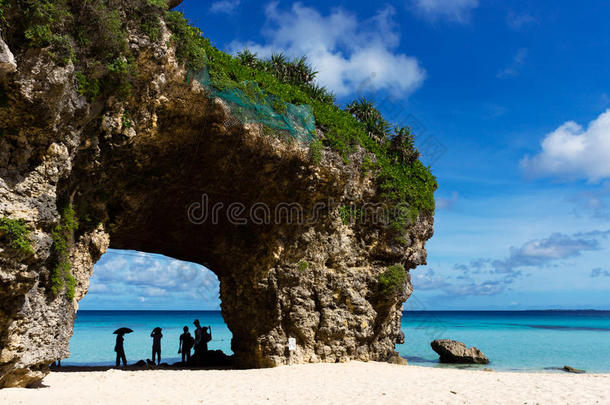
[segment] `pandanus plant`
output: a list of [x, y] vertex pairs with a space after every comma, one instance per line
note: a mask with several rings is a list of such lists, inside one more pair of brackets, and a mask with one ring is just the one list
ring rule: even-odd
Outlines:
[[287, 65], [288, 71], [288, 75], [293, 83], [306, 83], [308, 84], [313, 82], [318, 72], [313, 70], [313, 68], [309, 65], [305, 56], [301, 56], [303, 57], [295, 59]]
[[306, 88], [308, 93], [310, 97], [321, 102], [329, 104], [333, 104], [335, 101], [335, 95], [331, 92], [325, 87], [319, 85], [312, 81]]
[[335, 95], [325, 87], [318, 85], [315, 81], [317, 73], [308, 62], [305, 56], [289, 61], [283, 53], [278, 53], [272, 54], [270, 58], [263, 60], [259, 59], [256, 53], [251, 52], [247, 47], [236, 55], [236, 57], [241, 65], [254, 69], [269, 72], [282, 82], [292, 84], [299, 86], [312, 98], [323, 103], [332, 104], [335, 102]]
[[257, 57], [256, 53], [252, 53], [248, 48], [245, 48], [245, 49], [237, 54], [237, 58], [241, 64], [250, 68], [256, 68], [259, 66], [260, 62]]
[[347, 105], [345, 110], [351, 114], [360, 122], [364, 124], [367, 132], [370, 137], [380, 144], [386, 140], [390, 134], [391, 125], [385, 120], [380, 112], [375, 108], [374, 103], [369, 101], [363, 97], [358, 99]]
[[408, 127], [402, 127], [396, 126], [394, 129], [394, 135], [391, 139], [389, 147], [389, 151], [392, 157], [393, 156], [399, 161], [403, 163], [412, 163], [420, 157], [420, 155], [415, 146], [415, 140], [410, 128]]

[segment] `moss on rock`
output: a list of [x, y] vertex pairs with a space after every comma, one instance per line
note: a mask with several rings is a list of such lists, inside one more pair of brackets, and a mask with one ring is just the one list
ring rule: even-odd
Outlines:
[[65, 286], [66, 288], [66, 298], [71, 301], [75, 295], [75, 287], [76, 281], [71, 272], [71, 263], [69, 257], [69, 247], [72, 242], [74, 232], [78, 227], [78, 221], [74, 210], [70, 204], [62, 212], [60, 224], [56, 226], [52, 234], [54, 255], [56, 263], [53, 268], [51, 275], [51, 292], [53, 296], [58, 296]]
[[387, 268], [384, 272], [379, 275], [379, 280], [380, 290], [383, 295], [390, 295], [395, 293], [399, 291], [404, 286], [406, 279], [407, 274], [404, 266], [400, 265], [392, 265]]
[[0, 239], [4, 238], [12, 249], [16, 250], [23, 254], [32, 254], [33, 251], [29, 237], [29, 232], [25, 223], [23, 220], [17, 220], [6, 217], [0, 217]]

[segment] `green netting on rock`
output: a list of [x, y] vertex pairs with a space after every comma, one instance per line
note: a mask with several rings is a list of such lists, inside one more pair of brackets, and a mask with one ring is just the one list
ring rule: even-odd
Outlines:
[[266, 133], [270, 132], [289, 136], [299, 141], [310, 142], [315, 138], [315, 120], [312, 108], [308, 105], [296, 105], [284, 102], [279, 98], [260, 89], [257, 83], [252, 81], [245, 81], [238, 83], [230, 82], [225, 85], [219, 85], [211, 82], [208, 72], [204, 71], [190, 75], [190, 79], [198, 81], [209, 90], [212, 96], [221, 98], [230, 106], [232, 114], [244, 124], [259, 123], [263, 125], [263, 129]]

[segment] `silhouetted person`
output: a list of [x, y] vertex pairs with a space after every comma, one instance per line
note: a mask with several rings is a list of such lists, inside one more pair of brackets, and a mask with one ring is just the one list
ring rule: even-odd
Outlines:
[[191, 356], [191, 350], [194, 344], [194, 340], [192, 336], [189, 332], [188, 326], [183, 326], [184, 333], [180, 336], [179, 349], [178, 353], [182, 353], [182, 363], [185, 364], [190, 362]]
[[157, 355], [158, 364], [162, 363], [161, 362], [161, 340], [163, 336], [161, 332], [162, 330], [161, 328], [157, 327], [152, 332], [150, 336], [153, 338], [152, 355], [152, 361], [154, 365], [155, 359], [155, 355]]
[[[200, 364], [203, 362], [208, 350], [208, 342], [211, 341], [211, 328], [201, 327], [199, 320], [195, 320], [194, 324], [196, 328], [195, 333], [195, 341], [194, 345], [195, 353], [195, 361]], [[207, 331], [209, 328], [210, 332]]]
[[194, 349], [194, 353], [195, 359], [198, 363], [201, 359], [202, 355], [202, 346], [201, 344], [203, 336], [203, 330], [198, 319], [197, 318], [194, 322], [195, 329], [194, 334], [195, 334]]
[[207, 328], [203, 327], [203, 335], [202, 342], [203, 350], [202, 350], [205, 354], [208, 350], [208, 344], [212, 339], [211, 328], [209, 325]]
[[117, 334], [115, 349], [114, 349], [116, 353], [116, 367], [120, 366], [121, 359], [125, 368], [126, 364], [126, 358], [124, 348], [124, 334]]

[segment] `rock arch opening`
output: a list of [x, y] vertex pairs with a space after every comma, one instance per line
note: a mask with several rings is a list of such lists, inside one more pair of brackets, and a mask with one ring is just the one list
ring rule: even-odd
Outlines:
[[[233, 354], [230, 347], [231, 335], [220, 313], [219, 302], [219, 283], [214, 273], [202, 266], [162, 256], [133, 251], [110, 250], [95, 265], [88, 292], [80, 304], [70, 344], [70, 357], [61, 363], [66, 366], [109, 366], [115, 363], [114, 345], [116, 336], [111, 333], [121, 327], [129, 327], [135, 332], [126, 337], [126, 353], [128, 364], [134, 364], [140, 360], [150, 359], [152, 340], [149, 335], [154, 328], [161, 327], [163, 331], [161, 359], [163, 363], [174, 364], [182, 361], [182, 356], [178, 353], [180, 336], [184, 326], [189, 327], [189, 333], [194, 334], [193, 320], [199, 319], [202, 325], [212, 329], [212, 341], [207, 345], [210, 351], [219, 350], [228, 355]], [[215, 352], [218, 361], [227, 359]], [[212, 364], [210, 355], [209, 366], [222, 364]]]

